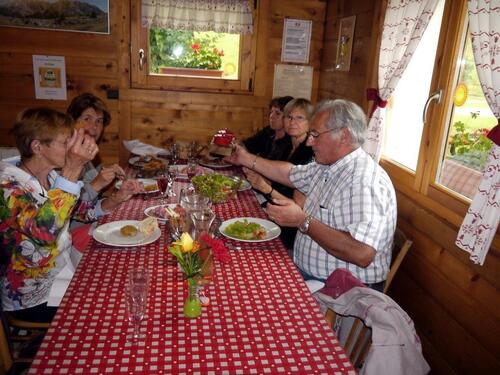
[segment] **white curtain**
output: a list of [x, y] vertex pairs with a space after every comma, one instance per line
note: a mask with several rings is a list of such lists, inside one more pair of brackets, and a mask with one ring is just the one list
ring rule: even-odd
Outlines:
[[223, 33], [251, 34], [253, 29], [252, 12], [250, 8], [248, 0], [142, 0], [142, 24], [145, 28], [151, 26], [181, 30], [204, 31], [213, 31]]
[[[491, 130], [488, 136], [494, 143], [480, 184], [459, 231], [456, 241], [456, 245], [471, 254], [470, 259], [477, 264], [483, 264], [496, 232], [500, 218], [500, 122]], [[496, 118], [500, 120], [500, 0], [468, 0], [469, 27], [475, 63], [481, 85], [487, 101]]]
[[373, 100], [375, 110], [369, 121], [367, 138], [363, 147], [377, 162], [380, 158], [385, 112], [384, 106], [394, 91], [401, 77], [413, 55], [432, 16], [439, 0], [389, 0], [386, 11], [383, 28], [380, 51], [378, 75], [378, 89], [368, 89], [368, 99]]

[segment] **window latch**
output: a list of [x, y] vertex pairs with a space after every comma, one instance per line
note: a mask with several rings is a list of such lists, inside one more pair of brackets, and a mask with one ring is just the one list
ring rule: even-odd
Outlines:
[[438, 105], [441, 101], [442, 91], [442, 89], [438, 89], [437, 91], [430, 95], [426, 102], [424, 106], [422, 120], [425, 125], [428, 108], [430, 104], [433, 100], [437, 100]]
[[145, 57], [145, 53], [143, 48], [139, 49], [139, 69], [142, 70], [143, 70], [143, 68]]

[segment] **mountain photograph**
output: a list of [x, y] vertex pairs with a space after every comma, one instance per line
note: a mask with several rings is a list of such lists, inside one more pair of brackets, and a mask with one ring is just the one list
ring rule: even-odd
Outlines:
[[52, 29], [60, 29], [74, 31], [105, 33], [109, 33], [109, 24], [108, 20], [109, 8], [108, 0], [0, 0], [0, 25], [7, 26]]

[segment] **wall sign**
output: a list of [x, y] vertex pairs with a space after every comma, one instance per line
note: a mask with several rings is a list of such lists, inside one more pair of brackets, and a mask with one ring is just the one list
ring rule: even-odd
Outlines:
[[311, 66], [295, 65], [276, 64], [274, 74], [273, 93], [273, 97], [287, 96], [288, 95], [297, 98], [303, 98], [311, 100], [313, 73], [313, 69]]
[[353, 40], [355, 25], [356, 16], [351, 16], [340, 19], [339, 35], [337, 44], [337, 48], [336, 63], [335, 69], [342, 71], [349, 71], [350, 67], [352, 50]]
[[308, 20], [288, 19], [288, 18], [284, 20], [284, 28], [282, 42], [282, 49], [281, 62], [309, 63], [309, 56], [312, 25], [312, 21]]
[[33, 55], [33, 73], [35, 88], [35, 93], [36, 99], [66, 100], [67, 98], [65, 67], [65, 58], [62, 56], [51, 56]]

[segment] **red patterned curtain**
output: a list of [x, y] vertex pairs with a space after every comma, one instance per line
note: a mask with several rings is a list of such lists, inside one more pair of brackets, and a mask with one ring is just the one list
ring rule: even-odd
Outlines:
[[[456, 245], [471, 254], [470, 259], [477, 264], [483, 265], [500, 220], [500, 120], [499, 125], [492, 129], [488, 135], [495, 144], [490, 152], [488, 163], [483, 173], [481, 182], [459, 231], [456, 241]], [[486, 99], [495, 116], [500, 119], [500, 0], [468, 0], [469, 27], [475, 63], [479, 78]]]

